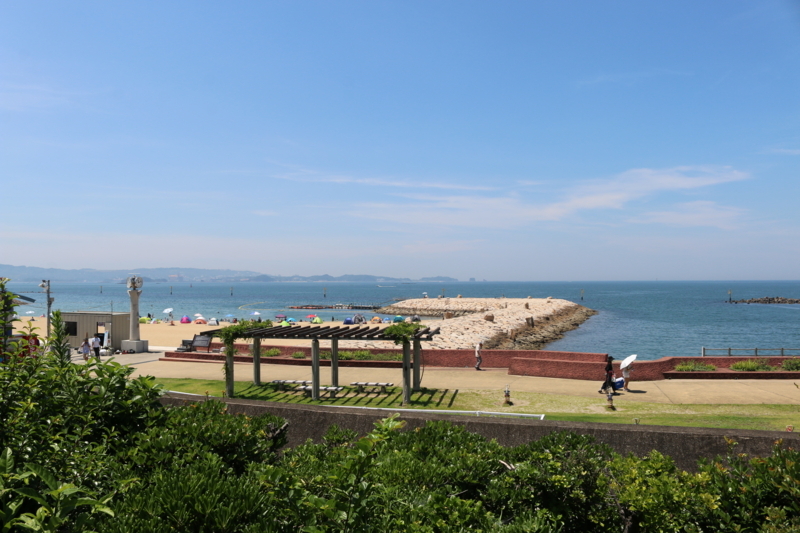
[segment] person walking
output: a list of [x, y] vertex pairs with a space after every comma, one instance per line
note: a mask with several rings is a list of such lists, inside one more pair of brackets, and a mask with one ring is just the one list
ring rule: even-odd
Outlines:
[[91, 350], [90, 345], [88, 338], [84, 338], [83, 341], [79, 347], [79, 353], [83, 356], [84, 361], [88, 362], [89, 357], [88, 357]]
[[482, 370], [480, 367], [482, 360], [481, 352], [482, 348], [482, 341], [480, 341], [476, 344], [475, 349], [475, 354], [476, 362], [475, 369], [478, 371]]
[[607, 363], [605, 369], [605, 378], [598, 392], [602, 394], [604, 391], [609, 390], [612, 394], [614, 391], [614, 381], [613, 383], [614, 375], [613, 365], [612, 363], [614, 358], [610, 354], [607, 358]]
[[623, 392], [629, 392], [630, 375], [633, 368], [631, 363], [629, 365], [622, 369], [622, 374], [624, 379]]
[[98, 361], [100, 361], [100, 355], [101, 343], [100, 339], [99, 334], [97, 334], [92, 338], [91, 342], [91, 346], [94, 352], [95, 356]]

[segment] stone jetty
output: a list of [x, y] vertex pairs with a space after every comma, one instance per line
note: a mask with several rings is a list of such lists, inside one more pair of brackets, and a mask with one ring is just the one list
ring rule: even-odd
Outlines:
[[[442, 321], [426, 321], [432, 328], [439, 327], [442, 332], [431, 341], [423, 343], [425, 349], [466, 349], [474, 347], [478, 341], [484, 341], [484, 348], [521, 349], [539, 349], [548, 343], [562, 337], [564, 332], [574, 329], [597, 312], [566, 300], [547, 298], [427, 298], [405, 300], [381, 309], [380, 313], [408, 316], [416, 314], [422, 317], [443, 317]], [[339, 342], [342, 348], [387, 348], [386, 344], [366, 341], [343, 341]]]
[[795, 299], [780, 297], [761, 297], [763, 298], [758, 298], [743, 300], [735, 300], [731, 302], [736, 304], [740, 303], [751, 304], [800, 304], [800, 299]]

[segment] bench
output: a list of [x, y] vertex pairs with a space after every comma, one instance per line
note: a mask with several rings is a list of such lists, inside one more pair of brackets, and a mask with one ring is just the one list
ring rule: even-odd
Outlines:
[[287, 385], [299, 385], [303, 386], [312, 384], [312, 381], [306, 380], [274, 380], [270, 382], [278, 386], [278, 390], [285, 390]]
[[[331, 398], [335, 398], [337, 393], [344, 389], [343, 387], [321, 386], [318, 391], [324, 392], [328, 392]], [[313, 386], [308, 385], [304, 386], [298, 387], [298, 390], [302, 390], [307, 396], [311, 396], [313, 390]]]
[[185, 352], [192, 351], [192, 340], [182, 340], [182, 342], [180, 346], [175, 350], [178, 352]]
[[379, 388], [382, 393], [388, 392], [386, 390], [387, 387], [395, 386], [393, 383], [367, 382], [353, 382], [349, 385], [357, 387], [357, 391], [360, 393], [364, 391], [366, 387]]

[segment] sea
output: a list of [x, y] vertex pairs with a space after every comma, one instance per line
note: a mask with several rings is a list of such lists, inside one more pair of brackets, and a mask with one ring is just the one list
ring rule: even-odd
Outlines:
[[[630, 281], [626, 282], [443, 282], [381, 283], [240, 282], [234, 283], [192, 282], [145, 283], [140, 300], [140, 314], [163, 318], [171, 307], [174, 317], [188, 316], [254, 318], [274, 319], [275, 315], [285, 315], [298, 321], [307, 321], [310, 314], [317, 314], [325, 320], [339, 320], [353, 315], [354, 311], [332, 309], [312, 310], [292, 309], [291, 306], [348, 304], [365, 305], [387, 305], [402, 299], [443, 296], [533, 298], [549, 297], [569, 300], [596, 310], [600, 313], [546, 348], [554, 350], [609, 353], [619, 358], [636, 353], [641, 361], [670, 356], [698, 356], [703, 348], [800, 348], [800, 305], [729, 304], [728, 299], [747, 299], [773, 296], [800, 299], [800, 281]], [[125, 284], [60, 283], [55, 281], [51, 283], [52, 308], [66, 311], [129, 311], [130, 305]], [[19, 315], [42, 315], [46, 308], [46, 297], [36, 283], [9, 282], [9, 290], [34, 298], [36, 303], [18, 308]], [[370, 317], [372, 312], [359, 311]]]

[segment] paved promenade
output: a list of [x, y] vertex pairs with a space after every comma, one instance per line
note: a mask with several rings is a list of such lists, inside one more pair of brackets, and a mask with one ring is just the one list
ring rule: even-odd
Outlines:
[[[791, 380], [687, 380], [632, 382], [630, 393], [621, 393], [616, 401], [636, 401], [669, 404], [800, 404], [800, 391]], [[429, 367], [424, 369], [421, 386], [429, 388], [457, 390], [502, 390], [508, 384], [513, 392], [520, 391], [599, 398], [598, 390], [601, 380], [590, 381], [508, 375], [506, 369], [475, 370], [471, 368], [453, 368]], [[135, 367], [134, 375], [151, 375], [157, 377], [223, 380], [222, 364], [215, 362], [183, 362], [159, 361], [163, 353], [153, 353], [116, 356], [115, 360]], [[387, 369], [339, 367], [340, 383], [356, 381], [392, 382], [399, 386], [402, 382], [401, 369]], [[278, 379], [311, 380], [311, 366], [300, 366], [261, 364], [262, 382]], [[236, 363], [234, 371], [236, 381], [249, 381], [252, 377], [252, 364]], [[320, 375], [322, 384], [329, 384], [330, 368], [322, 367]]]

